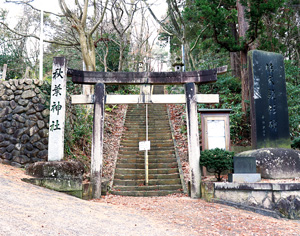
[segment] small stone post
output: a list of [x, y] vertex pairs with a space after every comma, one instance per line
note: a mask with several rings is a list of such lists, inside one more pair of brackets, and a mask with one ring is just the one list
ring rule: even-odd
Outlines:
[[188, 83], [185, 85], [186, 105], [187, 132], [188, 136], [188, 152], [190, 167], [191, 192], [191, 198], [201, 198], [201, 192], [200, 185], [201, 181], [200, 158], [199, 134], [198, 129], [197, 101], [196, 100], [196, 88], [194, 83]]
[[91, 163], [91, 175], [92, 195], [92, 199], [96, 199], [101, 197], [101, 185], [103, 154], [103, 143], [104, 121], [105, 97], [105, 85], [102, 83], [97, 83], [95, 86], [95, 96], [94, 111], [93, 134], [92, 148]]
[[66, 91], [67, 69], [67, 60], [63, 57], [55, 57], [53, 61], [53, 71], [52, 76], [51, 95], [50, 110], [49, 133], [48, 156], [48, 161], [62, 161], [64, 154], [64, 128], [65, 124], [66, 96]]

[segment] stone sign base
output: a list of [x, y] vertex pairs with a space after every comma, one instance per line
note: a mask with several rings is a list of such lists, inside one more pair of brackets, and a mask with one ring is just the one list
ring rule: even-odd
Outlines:
[[80, 162], [70, 161], [72, 162], [62, 161], [55, 161], [53, 162], [38, 162], [31, 164], [26, 167], [26, 174], [33, 176], [34, 178], [22, 179], [23, 181], [40, 186], [57, 191], [66, 193], [77, 197], [82, 198], [82, 176], [84, 172], [84, 167]]
[[231, 174], [232, 173], [228, 174], [228, 182], [246, 183], [253, 183], [261, 181], [261, 174], [257, 173], [251, 173], [243, 174], [239, 173]]
[[[215, 202], [221, 203], [256, 212], [261, 214], [279, 218], [281, 217], [298, 220], [300, 219], [300, 183], [214, 183], [213, 189], [209, 187], [205, 189], [203, 186], [202, 190], [209, 190], [211, 193], [206, 193], [202, 192], [202, 196], [206, 197], [213, 195], [213, 198], [208, 200], [212, 200]], [[205, 182], [201, 183], [205, 185]]]

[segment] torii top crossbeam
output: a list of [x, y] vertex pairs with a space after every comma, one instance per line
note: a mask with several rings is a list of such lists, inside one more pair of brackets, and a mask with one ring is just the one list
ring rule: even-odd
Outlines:
[[74, 83], [81, 84], [94, 84], [98, 83], [111, 84], [179, 84], [192, 83], [199, 84], [217, 82], [217, 74], [221, 74], [227, 72], [227, 66], [224, 66], [209, 70], [185, 72], [103, 72], [83, 71], [68, 69], [68, 76], [71, 76]]

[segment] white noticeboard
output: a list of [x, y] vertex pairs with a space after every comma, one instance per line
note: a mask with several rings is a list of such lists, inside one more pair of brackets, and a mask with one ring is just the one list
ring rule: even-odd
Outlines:
[[223, 120], [208, 120], [207, 123], [208, 142], [208, 148], [211, 149], [218, 148], [222, 149], [226, 149], [225, 129], [225, 121]]
[[150, 141], [143, 141], [139, 142], [139, 151], [143, 151], [150, 150]]

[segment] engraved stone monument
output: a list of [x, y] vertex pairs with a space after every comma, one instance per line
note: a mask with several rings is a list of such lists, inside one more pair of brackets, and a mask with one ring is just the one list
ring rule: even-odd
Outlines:
[[251, 128], [252, 148], [255, 149], [271, 147], [278, 148], [290, 148], [289, 122], [287, 101], [285, 76], [284, 67], [284, 61], [283, 56], [279, 54], [256, 50], [254, 50], [249, 52], [248, 56], [249, 70], [250, 97], [251, 109]]

